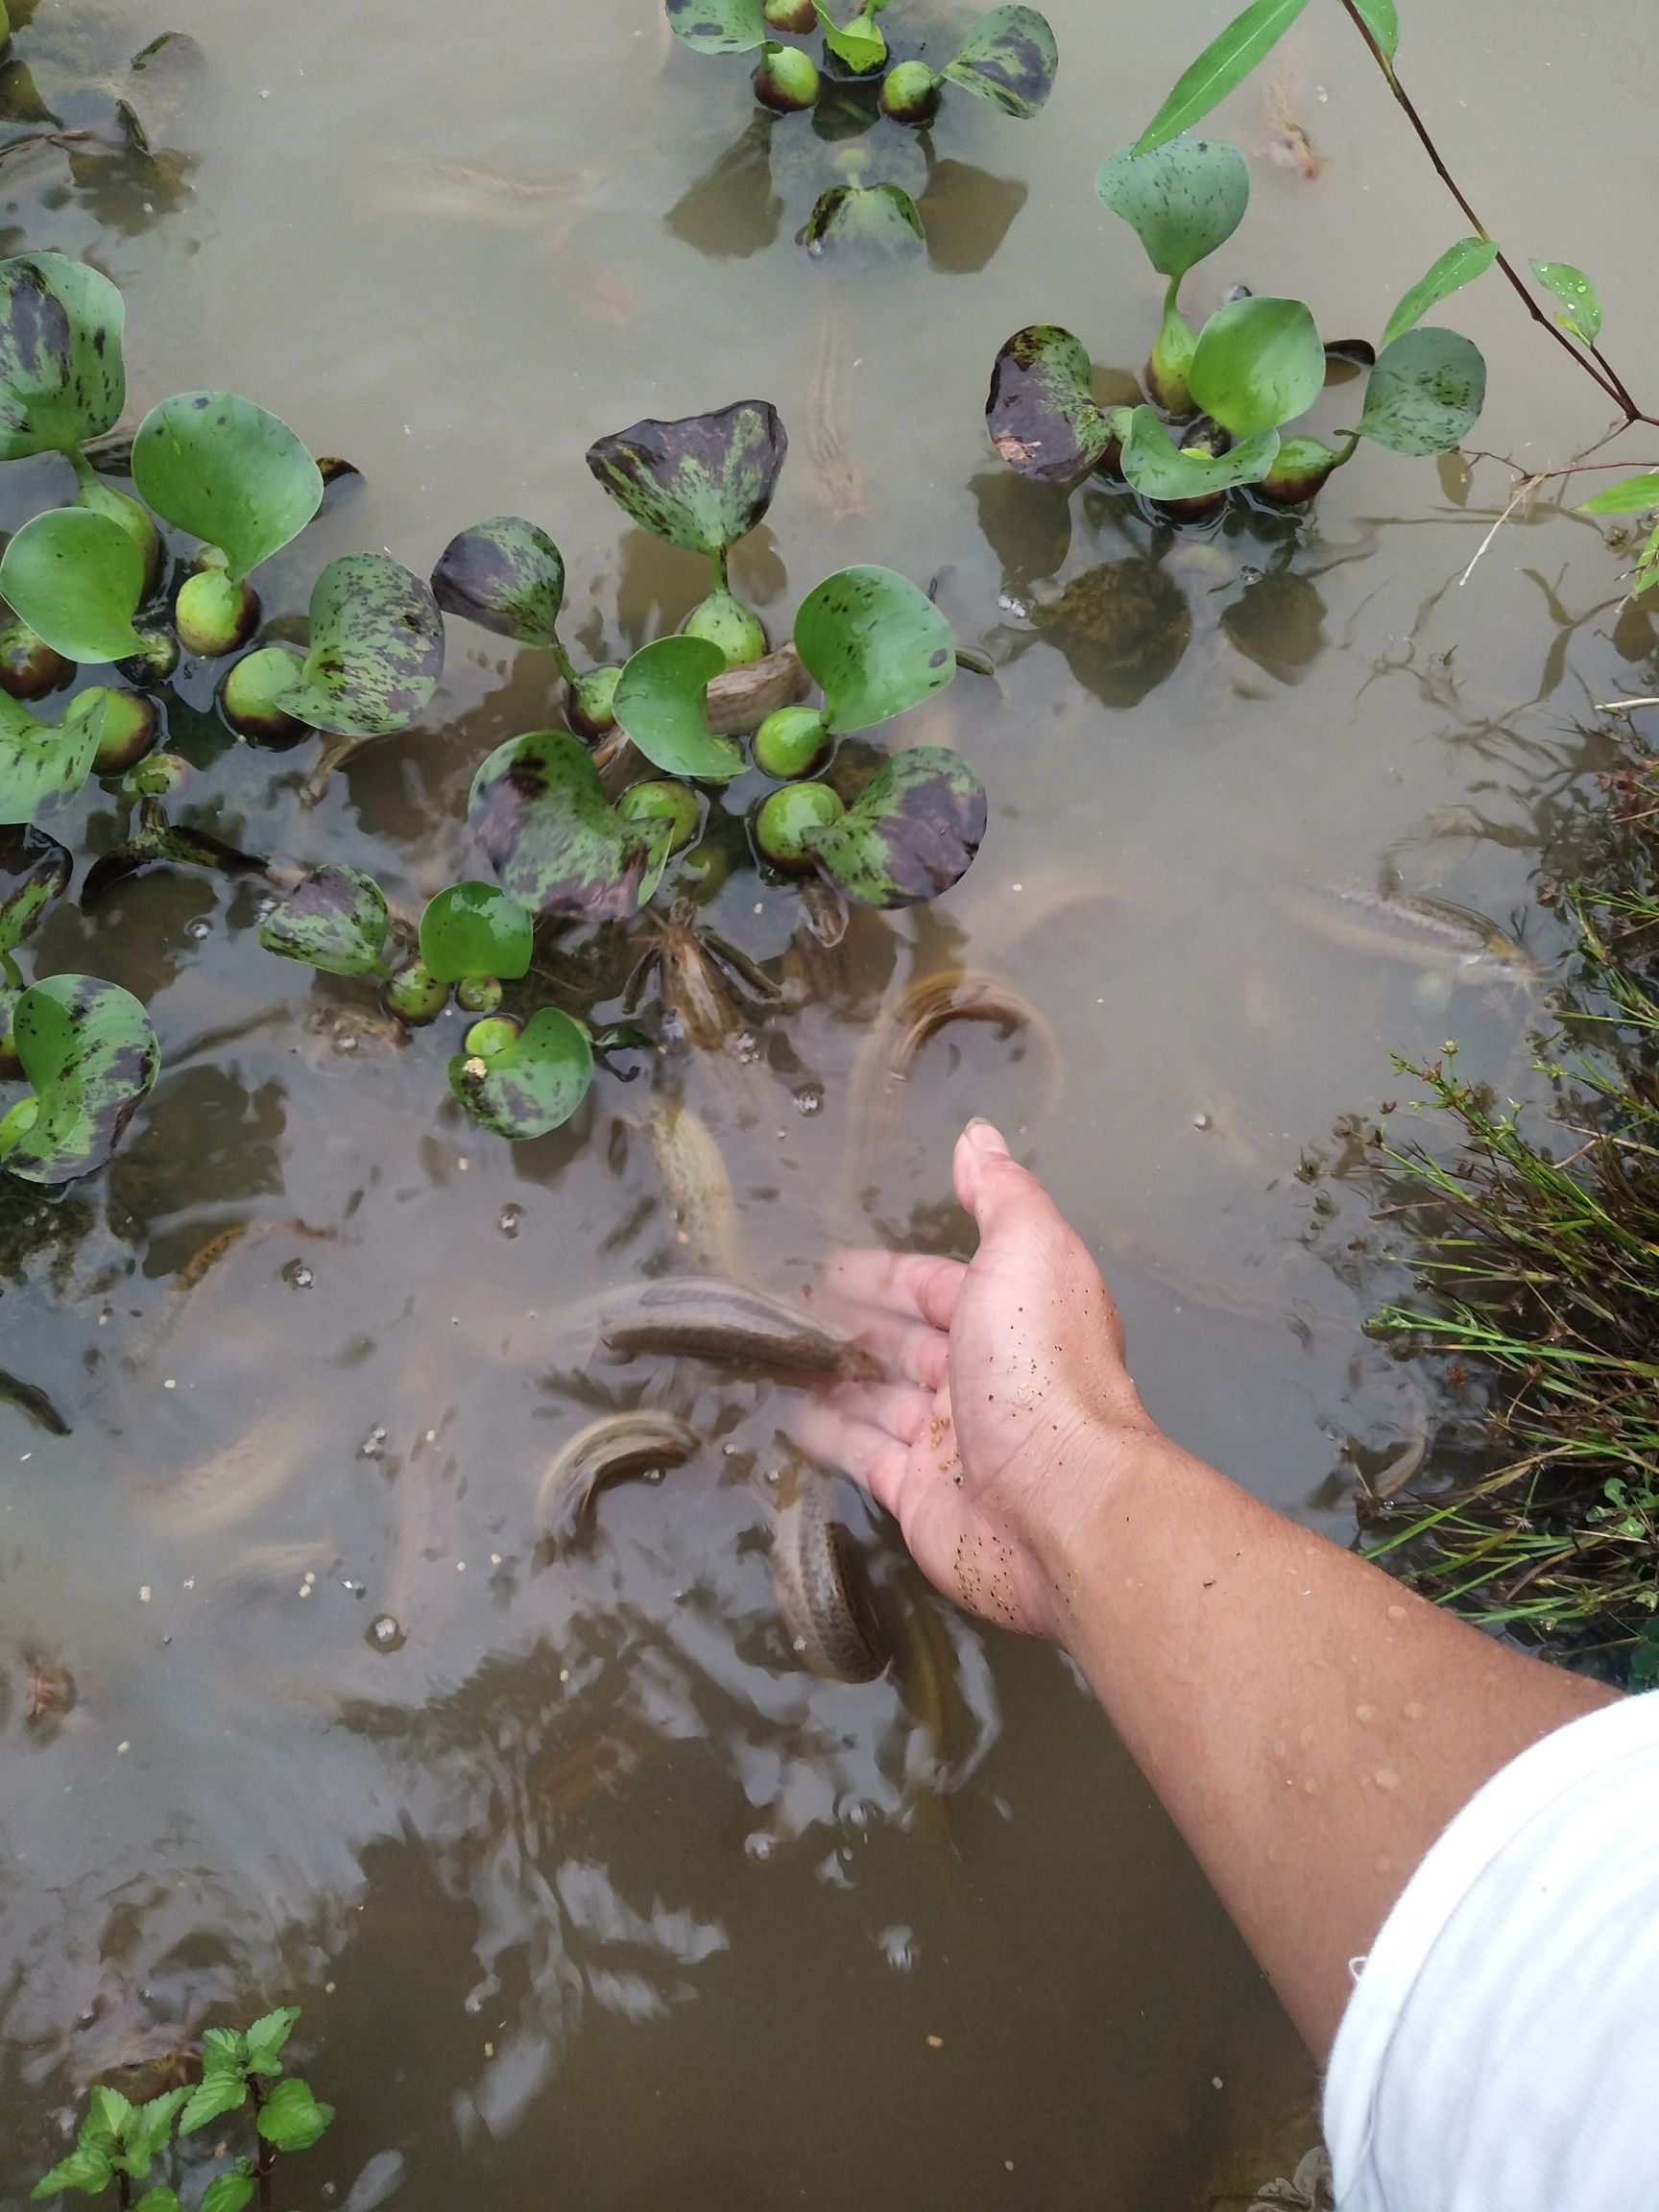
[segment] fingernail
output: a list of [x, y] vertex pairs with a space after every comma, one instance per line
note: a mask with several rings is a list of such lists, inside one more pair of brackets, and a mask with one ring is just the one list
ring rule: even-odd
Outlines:
[[966, 1124], [965, 1135], [975, 1151], [990, 1157], [1009, 1157], [1008, 1146], [1000, 1132], [987, 1120], [980, 1118], [973, 1118]]

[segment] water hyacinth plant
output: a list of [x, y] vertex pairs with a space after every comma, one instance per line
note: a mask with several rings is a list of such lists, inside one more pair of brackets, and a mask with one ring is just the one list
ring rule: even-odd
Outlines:
[[[73, 880], [74, 854], [52, 830], [92, 782], [126, 815], [79, 885], [84, 912], [145, 868], [204, 869], [267, 885], [258, 938], [271, 953], [377, 990], [400, 1024], [429, 1024], [452, 1002], [473, 1020], [447, 1069], [450, 1094], [480, 1125], [514, 1141], [545, 1134], [574, 1114], [609, 1050], [648, 1041], [637, 1025], [608, 1032], [559, 966], [558, 940], [570, 928], [638, 926], [673, 869], [672, 902], [728, 866], [732, 830], [770, 877], [810, 878], [813, 926], [830, 929], [846, 901], [891, 908], [947, 890], [966, 869], [985, 830], [985, 795], [966, 762], [934, 745], [872, 758], [866, 733], [939, 691], [956, 673], [955, 640], [930, 600], [905, 578], [873, 565], [843, 570], [809, 590], [779, 649], [729, 586], [730, 550], [765, 517], [788, 445], [775, 408], [757, 399], [676, 421], [642, 421], [593, 445], [589, 466], [622, 512], [668, 544], [708, 561], [711, 589], [675, 635], [648, 642], [624, 664], [578, 674], [559, 639], [565, 563], [552, 536], [523, 517], [495, 517], [452, 538], [427, 583], [386, 553], [344, 553], [311, 586], [304, 649], [259, 635], [251, 573], [297, 539], [319, 510], [326, 473], [289, 426], [255, 403], [223, 392], [180, 394], [150, 410], [126, 451], [108, 440], [124, 397], [119, 295], [75, 264], [43, 256], [0, 265], [0, 420], [15, 455], [59, 449], [75, 464], [76, 500], [27, 521], [0, 559], [0, 589], [53, 661], [48, 686], [80, 685], [56, 720], [0, 689], [0, 1071], [23, 1088], [0, 1119], [0, 1166], [30, 1182], [60, 1183], [102, 1166], [156, 1078], [159, 1052], [145, 1008], [126, 991], [87, 975], [28, 980], [16, 955]], [[316, 731], [325, 738], [307, 789], [360, 745], [408, 726], [432, 699], [444, 666], [445, 613], [553, 656], [569, 721], [507, 738], [475, 770], [468, 816], [482, 866], [405, 917], [363, 871], [250, 854], [191, 814], [197, 764], [156, 743], [174, 705], [172, 672], [211, 669], [218, 718], [245, 743], [287, 746]], [[128, 468], [142, 500], [104, 485], [81, 450], [94, 439], [104, 469]], [[757, 769], [765, 787], [736, 815], [716, 795]], [[84, 680], [84, 670], [128, 676], [133, 685]]]
[[[1179, 295], [1187, 274], [1235, 233], [1249, 204], [1249, 171], [1238, 150], [1218, 140], [1184, 135], [1121, 150], [1104, 163], [1095, 181], [1100, 200], [1135, 230], [1155, 271], [1166, 279], [1163, 312], [1144, 373], [1145, 399], [1138, 405], [1101, 408], [1093, 397], [1093, 364], [1082, 343], [1059, 325], [1031, 325], [1005, 342], [994, 369], [986, 418], [997, 451], [1011, 468], [1037, 480], [1067, 482], [1095, 469], [1118, 474], [1142, 497], [1178, 513], [1211, 509], [1242, 486], [1275, 505], [1300, 505], [1312, 497], [1364, 439], [1402, 454], [1431, 455], [1453, 448], [1468, 434], [1483, 403], [1486, 367], [1476, 346], [1459, 332], [1423, 325], [1419, 318], [1454, 286], [1416, 285], [1392, 317], [1381, 349], [1325, 346], [1309, 308], [1298, 300], [1245, 296], [1227, 301], [1195, 332], [1180, 311]], [[1350, 362], [1358, 352], [1371, 356], [1358, 415], [1329, 442], [1291, 427], [1320, 400], [1333, 353]]]
[[[844, 21], [818, 0], [665, 0], [667, 21], [682, 43], [705, 55], [759, 53], [752, 79], [757, 100], [779, 115], [814, 108], [830, 80], [840, 94], [869, 86], [871, 123], [878, 119], [921, 128], [932, 122], [948, 90], [956, 87], [1008, 116], [1022, 119], [1038, 114], [1051, 91], [1059, 62], [1053, 29], [1036, 9], [1023, 5], [998, 6], [973, 22], [941, 65], [924, 58], [925, 41], [897, 55], [880, 21], [890, 0], [868, 0]], [[831, 244], [880, 255], [902, 254], [923, 242], [923, 220], [908, 188], [889, 177], [835, 184], [822, 193], [802, 235], [814, 253]], [[822, 66], [804, 47], [789, 40], [821, 36]]]

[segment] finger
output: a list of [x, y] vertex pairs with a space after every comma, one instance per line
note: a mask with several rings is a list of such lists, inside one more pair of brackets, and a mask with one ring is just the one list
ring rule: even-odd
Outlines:
[[835, 1297], [854, 1303], [922, 1318], [940, 1330], [950, 1327], [966, 1266], [962, 1262], [937, 1256], [860, 1250], [840, 1252], [830, 1262], [825, 1278], [827, 1290]]
[[948, 1370], [949, 1339], [944, 1332], [920, 1319], [908, 1319], [897, 1311], [828, 1296], [819, 1309], [874, 1355], [892, 1376], [902, 1378], [929, 1391], [938, 1387]]
[[907, 1447], [927, 1431], [935, 1417], [935, 1393], [902, 1384], [848, 1384], [831, 1394], [831, 1404], [844, 1417], [882, 1429]]
[[816, 1460], [842, 1471], [865, 1487], [881, 1506], [896, 1514], [908, 1456], [906, 1448], [883, 1430], [842, 1413], [826, 1400], [804, 1404], [791, 1421], [791, 1431], [803, 1450]]

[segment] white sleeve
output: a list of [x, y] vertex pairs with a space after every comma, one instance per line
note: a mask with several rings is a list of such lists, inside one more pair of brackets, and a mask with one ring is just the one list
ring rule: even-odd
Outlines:
[[1659, 2212], [1659, 1693], [1603, 1707], [1541, 1741], [1498, 1773], [1455, 1817], [1419, 1866], [1379, 1934], [1340, 2025], [1325, 2086], [1324, 2118], [1339, 2212]]

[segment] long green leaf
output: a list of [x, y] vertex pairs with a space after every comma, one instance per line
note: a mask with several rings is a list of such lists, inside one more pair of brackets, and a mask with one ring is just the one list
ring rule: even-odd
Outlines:
[[1648, 470], [1623, 480], [1580, 504], [1579, 512], [1594, 515], [1615, 515], [1643, 512], [1659, 506], [1659, 470]]
[[1427, 312], [1444, 299], [1484, 274], [1496, 258], [1500, 248], [1494, 240], [1471, 236], [1459, 241], [1439, 257], [1420, 280], [1405, 293], [1389, 319], [1382, 340], [1383, 349], [1418, 324]]
[[1249, 75], [1302, 12], [1308, 0], [1253, 0], [1182, 75], [1153, 120], [1134, 146], [1137, 156], [1150, 152], [1198, 122]]

